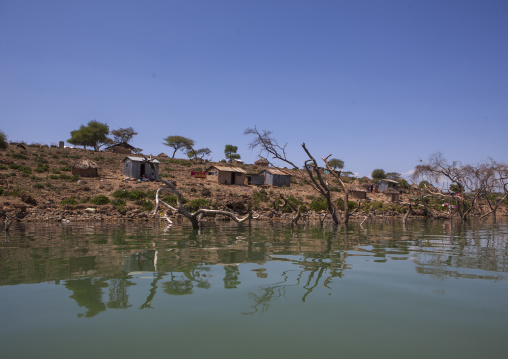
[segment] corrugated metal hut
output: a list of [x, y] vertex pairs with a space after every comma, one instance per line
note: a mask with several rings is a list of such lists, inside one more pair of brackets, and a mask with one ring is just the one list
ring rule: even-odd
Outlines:
[[387, 188], [383, 193], [388, 200], [392, 202], [398, 202], [400, 199], [400, 195], [399, 191], [393, 188]]
[[270, 168], [262, 171], [258, 174], [264, 176], [264, 184], [273, 186], [278, 187], [287, 186], [285, 187], [290, 187], [291, 174], [283, 170], [276, 168]]
[[124, 170], [124, 176], [135, 179], [142, 179], [144, 175], [149, 179], [155, 174], [150, 166], [146, 161], [154, 163], [157, 174], [159, 170], [159, 161], [155, 159], [152, 159], [140, 157], [133, 157], [129, 156], [124, 158], [123, 162]]
[[82, 177], [97, 177], [98, 175], [98, 167], [96, 163], [88, 159], [81, 159], [72, 165], [71, 170], [72, 175], [76, 175]]
[[237, 167], [215, 165], [210, 167], [206, 170], [207, 174], [207, 180], [213, 181], [217, 181], [217, 183], [229, 185], [233, 184], [240, 185], [244, 185], [246, 177], [247, 172], [241, 168]]
[[347, 185], [348, 187], [349, 194], [351, 198], [358, 199], [367, 199], [367, 192], [365, 188], [365, 187], [360, 184], [355, 182], [356, 183], [350, 184], [352, 185]]
[[398, 181], [387, 179], [383, 179], [379, 181], [377, 191], [383, 193], [389, 188], [394, 188], [392, 189], [398, 190]]

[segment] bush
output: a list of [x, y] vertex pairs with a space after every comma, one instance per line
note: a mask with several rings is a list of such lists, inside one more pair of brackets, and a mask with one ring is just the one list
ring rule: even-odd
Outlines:
[[167, 162], [173, 164], [178, 164], [184, 166], [191, 166], [194, 164], [191, 161], [182, 159], [168, 159]]
[[[357, 208], [358, 205], [357, 202], [353, 201], [348, 201], [348, 210], [351, 211], [352, 211]], [[344, 200], [345, 199], [341, 198], [337, 201], [337, 206], [339, 210], [344, 210]]]
[[[167, 195], [161, 199], [163, 200], [163, 201], [172, 206], [175, 207], [177, 206], [177, 199], [176, 195]], [[186, 204], [187, 202], [187, 200], [182, 195], [182, 204]]]
[[261, 189], [261, 190], [253, 194], [252, 197], [253, 201], [257, 201], [266, 202], [269, 200], [268, 193], [263, 189]]
[[13, 158], [20, 159], [24, 159], [24, 160], [28, 159], [26, 155], [22, 153], [13, 153], [12, 156]]
[[116, 198], [112, 200], [111, 199], [110, 203], [115, 206], [124, 206], [126, 203], [124, 199], [122, 198]]
[[191, 212], [194, 212], [201, 208], [203, 208], [210, 209], [208, 200], [200, 198], [201, 199], [196, 199], [192, 200], [185, 205], [184, 206], [185, 208]]
[[77, 200], [73, 197], [71, 197], [63, 199], [60, 203], [62, 206], [69, 205], [74, 205], [78, 204]]
[[100, 195], [93, 197], [90, 202], [93, 204], [98, 205], [104, 205], [109, 203], [110, 202], [109, 198], [103, 195]]
[[8, 168], [8, 167], [2, 164], [0, 164], [0, 170], [7, 170]]
[[40, 189], [44, 188], [45, 187], [44, 184], [40, 183], [35, 183], [33, 186], [33, 188]]
[[315, 198], [312, 201], [310, 205], [310, 209], [315, 212], [326, 211], [328, 210], [326, 198], [322, 196]]
[[13, 162], [14, 163], [10, 163], [8, 166], [9, 169], [18, 169], [20, 166]]
[[152, 202], [146, 199], [144, 199], [139, 201], [139, 205], [141, 206], [143, 210], [147, 211], [151, 211], [152, 210], [154, 206]]

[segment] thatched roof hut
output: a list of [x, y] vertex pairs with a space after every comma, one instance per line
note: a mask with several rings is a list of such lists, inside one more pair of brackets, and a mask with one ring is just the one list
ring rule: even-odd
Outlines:
[[255, 165], [261, 167], [269, 167], [269, 161], [266, 159], [262, 157], [260, 159], [254, 162]]
[[355, 182], [349, 185], [347, 185], [351, 198], [360, 199], [367, 199], [367, 192], [364, 186], [355, 181]]
[[94, 162], [88, 159], [83, 158], [72, 165], [71, 171], [73, 175], [76, 175], [82, 177], [97, 177], [98, 175], [98, 165]]
[[400, 192], [397, 190], [393, 188], [387, 188], [383, 193], [387, 199], [391, 201], [392, 202], [398, 202], [400, 199]]

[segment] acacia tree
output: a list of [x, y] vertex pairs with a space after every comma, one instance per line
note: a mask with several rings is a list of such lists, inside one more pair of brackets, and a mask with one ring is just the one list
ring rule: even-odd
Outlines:
[[344, 167], [344, 161], [339, 159], [333, 158], [328, 161], [329, 166], [333, 169], [335, 170], [339, 169], [343, 169]]
[[237, 155], [238, 146], [236, 146], [228, 144], [228, 145], [225, 146], [225, 148], [224, 152], [226, 157], [229, 161], [240, 159], [241, 157], [238, 153]]
[[113, 140], [118, 143], [128, 143], [132, 140], [133, 136], [138, 135], [138, 133], [131, 127], [127, 127], [129, 128], [120, 128], [117, 130], [112, 130], [110, 134], [113, 136]]
[[202, 148], [197, 150], [191, 149], [188, 150], [187, 153], [188, 158], [196, 160], [197, 159], [204, 161], [206, 157], [210, 155], [212, 151], [208, 148]]
[[492, 214], [495, 222], [497, 211], [500, 206], [508, 197], [508, 165], [504, 163], [499, 163], [490, 158], [490, 163], [481, 165], [480, 169], [483, 174], [482, 181], [484, 181], [484, 187], [485, 191], [483, 195], [490, 209], [491, 210], [484, 214], [480, 217], [480, 220]]
[[194, 140], [181, 136], [169, 136], [165, 138], [163, 144], [174, 149], [173, 153], [172, 158], [174, 158], [176, 153], [178, 150], [187, 151], [191, 150], [194, 145]]
[[87, 146], [93, 147], [95, 151], [99, 150], [101, 146], [112, 143], [112, 140], [106, 136], [109, 134], [109, 125], [93, 120], [86, 125], [81, 125], [79, 130], [71, 131], [71, 138], [67, 142], [71, 144], [84, 147], [85, 150]]

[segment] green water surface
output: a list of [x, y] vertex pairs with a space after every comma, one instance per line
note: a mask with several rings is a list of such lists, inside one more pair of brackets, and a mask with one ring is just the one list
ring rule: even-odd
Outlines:
[[280, 224], [223, 225], [194, 230], [187, 226], [170, 228], [157, 224], [14, 224], [9, 233], [0, 237], [0, 358], [320, 358], [506, 358], [508, 354], [508, 222], [487, 223], [427, 222], [414, 221], [405, 226], [398, 221], [359, 225], [291, 228]]

